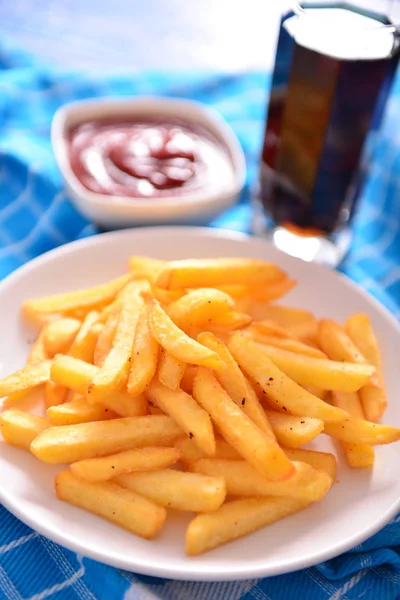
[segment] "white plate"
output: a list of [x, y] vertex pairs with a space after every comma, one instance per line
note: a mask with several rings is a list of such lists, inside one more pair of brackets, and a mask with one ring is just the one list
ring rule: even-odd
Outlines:
[[[237, 541], [195, 558], [186, 557], [184, 551], [185, 527], [191, 516], [172, 515], [157, 540], [151, 542], [142, 540], [95, 516], [56, 500], [53, 489], [53, 478], [58, 469], [41, 463], [28, 453], [5, 445], [0, 442], [0, 499], [12, 513], [39, 532], [65, 547], [102, 562], [139, 573], [167, 578], [201, 580], [234, 580], [276, 575], [307, 567], [340, 554], [363, 541], [384, 526], [396, 513], [400, 506], [399, 444], [378, 448], [374, 471], [350, 471], [341, 460], [336, 484], [326, 499], [303, 512]], [[99, 283], [124, 272], [128, 256], [135, 253], [168, 259], [194, 257], [243, 256], [275, 261], [300, 282], [284, 302], [313, 310], [319, 316], [327, 315], [341, 321], [355, 311], [365, 311], [370, 314], [382, 346], [389, 401], [389, 406], [385, 419], [388, 423], [400, 425], [400, 406], [398, 402], [398, 358], [400, 354], [400, 328], [391, 315], [373, 299], [347, 279], [330, 270], [286, 256], [263, 240], [218, 230], [187, 228], [156, 228], [125, 231], [98, 236], [64, 246], [33, 261], [16, 272], [0, 285], [0, 378], [22, 366], [27, 353], [30, 334], [19, 317], [19, 307], [24, 298], [47, 294]], [[314, 447], [336, 452], [330, 440], [322, 435]]]

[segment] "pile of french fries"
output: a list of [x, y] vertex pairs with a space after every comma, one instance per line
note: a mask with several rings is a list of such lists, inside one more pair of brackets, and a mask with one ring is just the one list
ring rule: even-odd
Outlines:
[[[301, 448], [322, 433], [337, 440], [350, 467], [365, 468], [374, 465], [374, 445], [391, 443], [400, 439], [400, 429], [378, 423], [387, 405], [379, 348], [367, 314], [352, 315], [343, 326], [330, 319], [317, 320], [311, 312], [273, 304], [296, 284], [277, 265], [252, 259], [217, 259], [165, 261], [136, 256], [130, 258], [128, 274], [94, 288], [25, 301], [23, 315], [38, 324], [39, 334], [22, 369], [0, 381], [0, 395], [3, 399], [0, 421], [3, 442], [31, 451], [39, 460], [52, 464], [70, 464], [56, 475], [55, 486], [57, 498], [101, 516], [145, 539], [154, 538], [163, 525], [169, 508], [196, 513], [186, 531], [186, 554], [197, 555], [305, 509], [326, 496], [335, 480], [336, 459], [333, 454]], [[42, 414], [25, 408], [33, 389], [41, 391]]]

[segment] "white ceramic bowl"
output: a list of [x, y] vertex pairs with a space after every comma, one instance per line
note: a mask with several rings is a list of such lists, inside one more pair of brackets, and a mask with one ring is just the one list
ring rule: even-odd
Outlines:
[[[51, 133], [53, 149], [71, 199], [85, 216], [99, 225], [109, 229], [152, 224], [204, 224], [234, 203], [237, 199], [244, 183], [246, 170], [244, 154], [232, 129], [216, 111], [202, 104], [187, 100], [151, 97], [140, 97], [127, 99], [102, 99], [74, 102], [61, 107], [54, 116]], [[89, 120], [111, 117], [129, 118], [138, 117], [178, 117], [193, 124], [201, 125], [217, 138], [227, 150], [233, 166], [233, 176], [223, 192], [201, 191], [190, 192], [183, 197], [175, 196], [148, 199], [93, 193], [83, 186], [72, 170], [69, 161], [66, 134], [70, 128]]]

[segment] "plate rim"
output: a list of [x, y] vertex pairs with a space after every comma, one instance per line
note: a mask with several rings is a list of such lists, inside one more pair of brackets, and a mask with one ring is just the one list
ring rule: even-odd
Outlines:
[[[138, 563], [132, 566], [132, 560], [122, 559], [114, 559], [98, 549], [90, 550], [82, 548], [80, 544], [65, 538], [64, 532], [55, 532], [44, 523], [38, 523], [15, 504], [10, 496], [0, 488], [0, 500], [6, 509], [22, 522], [45, 537], [67, 549], [107, 565], [144, 575], [166, 579], [173, 579], [187, 581], [233, 581], [268, 577], [286, 574], [314, 566], [348, 551], [371, 537], [384, 527], [400, 511], [400, 495], [382, 514], [371, 527], [365, 528], [352, 538], [351, 544], [339, 542], [329, 550], [315, 552], [306, 558], [299, 556], [296, 560], [266, 567], [260, 566], [237, 569], [233, 572], [226, 568], [217, 565], [214, 570], [207, 566], [208, 572], [190, 571], [190, 562], [187, 571], [166, 567], [162, 564], [155, 566], [140, 562], [140, 556], [135, 558]], [[234, 241], [256, 240], [271, 248], [294, 264], [303, 263], [300, 259], [286, 255], [264, 238], [230, 230], [205, 227], [177, 226], [163, 226], [161, 227], [145, 227], [138, 229], [133, 228], [103, 233], [73, 241], [50, 250], [34, 258], [12, 272], [0, 282], [0, 293], [30, 270], [69, 251], [75, 251], [82, 247], [93, 246], [101, 239], [107, 238], [132, 237], [156, 233], [160, 235], [167, 232], [171, 234], [184, 233], [202, 237], [221, 238]], [[312, 268], [331, 272], [341, 280], [344, 284], [363, 296], [386, 318], [390, 320], [396, 332], [400, 337], [400, 325], [392, 313], [378, 300], [346, 275], [312, 262]]]

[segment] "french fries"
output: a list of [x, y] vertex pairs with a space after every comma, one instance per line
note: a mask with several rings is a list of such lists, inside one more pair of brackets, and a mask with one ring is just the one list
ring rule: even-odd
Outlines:
[[56, 477], [55, 484], [56, 494], [59, 499], [94, 513], [105, 518], [135, 534], [146, 539], [151, 539], [155, 537], [161, 528], [166, 518], [166, 513], [165, 509], [150, 501], [112, 482], [93, 483], [81, 480], [68, 471], [61, 471]]
[[[355, 443], [342, 442], [342, 446], [349, 466], [355, 468], [364, 468], [372, 466], [375, 460], [375, 454], [373, 449], [370, 445], [361, 443], [353, 444]], [[359, 419], [363, 419], [364, 415], [358, 393], [355, 392], [351, 394], [336, 392], [332, 392], [332, 404], [346, 411], [351, 416]]]
[[293, 465], [279, 446], [274, 438], [262, 432], [232, 400], [218, 382], [212, 372], [203, 368], [198, 371], [194, 381], [193, 393], [196, 400], [211, 416], [225, 439], [261, 474], [272, 481], [283, 480], [293, 476], [295, 470]]
[[278, 299], [285, 295], [296, 285], [296, 281], [285, 277], [277, 279], [276, 281], [271, 281], [261, 286], [251, 286], [249, 290], [251, 296], [256, 300], [264, 302], [270, 302]]
[[215, 438], [212, 423], [209, 414], [188, 394], [181, 390], [172, 390], [164, 386], [154, 378], [146, 393], [147, 397], [173, 419], [189, 437], [195, 441], [196, 445], [207, 455], [211, 456], [215, 454]]
[[51, 427], [36, 437], [31, 444], [31, 451], [38, 458], [44, 462], [52, 464], [72, 463], [84, 459], [105, 456], [130, 449], [151, 446], [170, 446], [184, 433], [173, 420], [166, 416], [152, 416], [124, 418], [57, 427]]
[[127, 387], [129, 394], [135, 396], [142, 394], [150, 383], [157, 369], [159, 347], [157, 341], [152, 337], [148, 323], [148, 307], [144, 306], [141, 311], [137, 325], [133, 343], [132, 356]]
[[20, 370], [6, 377], [0, 381], [0, 398], [4, 396], [8, 396], [16, 393], [25, 391], [40, 385], [50, 380], [50, 371], [52, 364], [50, 360], [46, 360], [41, 362], [29, 364]]
[[[347, 334], [344, 328], [332, 320], [324, 319], [319, 322], [319, 334], [318, 338], [320, 347], [324, 350], [330, 359], [335, 361], [352, 362], [358, 364], [368, 364], [367, 360]], [[380, 386], [376, 373], [371, 376], [369, 381], [366, 382], [365, 386], [379, 388]]]
[[235, 334], [228, 345], [229, 349], [239, 364], [262, 388], [267, 400], [282, 410], [296, 415], [313, 417], [328, 422], [343, 421], [346, 417], [346, 413], [340, 409], [331, 406], [302, 388], [275, 365], [269, 358], [264, 347], [257, 344], [245, 336], [239, 334]]
[[294, 381], [303, 386], [313, 385], [323, 389], [347, 392], [357, 391], [370, 380], [375, 371], [374, 367], [370, 365], [348, 363], [309, 357], [271, 346], [261, 345], [262, 350], [271, 360], [276, 366]]
[[49, 427], [49, 422], [43, 417], [22, 411], [18, 409], [10, 409], [0, 413], [0, 432], [3, 437], [3, 440], [7, 443], [26, 450], [29, 450], [31, 442], [42, 432]]
[[369, 363], [376, 367], [376, 373], [379, 384], [378, 390], [363, 388], [360, 392], [361, 400], [366, 419], [375, 422], [379, 421], [383, 415], [387, 405], [387, 400], [383, 376], [381, 357], [377, 340], [371, 325], [368, 315], [358, 314], [349, 318], [346, 323], [346, 330], [349, 336], [365, 357]]
[[271, 320], [275, 322], [280, 326], [286, 329], [307, 323], [316, 323], [313, 315], [310, 311], [294, 308], [285, 307], [281, 306], [267, 305], [264, 304], [259, 307], [259, 315], [253, 314], [253, 319], [256, 321], [267, 320]]
[[97, 366], [102, 366], [105, 358], [111, 350], [120, 315], [119, 305], [115, 305], [106, 319], [103, 328], [99, 334], [94, 351], [94, 364]]
[[201, 365], [217, 369], [223, 365], [216, 353], [203, 346], [189, 337], [178, 327], [173, 322], [165, 312], [157, 301], [153, 300], [150, 305], [149, 320], [150, 328], [153, 336], [162, 347], [178, 360]]
[[211, 333], [203, 332], [198, 337], [198, 341], [203, 345], [209, 348], [217, 353], [225, 365], [215, 373], [216, 378], [232, 399], [252, 421], [256, 425], [270, 437], [274, 437], [266, 414], [257, 396], [224, 343], [219, 340]]
[[167, 313], [172, 320], [177, 326], [186, 331], [200, 324], [204, 324], [215, 318], [222, 316], [227, 312], [235, 307], [235, 302], [228, 294], [216, 289], [211, 288], [201, 289], [189, 291], [185, 296], [169, 305]]
[[309, 505], [306, 501], [288, 497], [284, 498], [272, 497], [265, 498], [251, 498], [232, 501], [225, 504], [215, 512], [197, 515], [189, 525], [186, 534], [186, 551], [189, 556], [194, 556], [213, 549], [223, 544], [237, 539], [300, 511]]
[[279, 443], [290, 448], [297, 448], [315, 439], [324, 429], [324, 423], [321, 419], [309, 417], [300, 417], [295, 415], [291, 415], [284, 412], [282, 413], [267, 409], [266, 413], [271, 427]]
[[[40, 327], [24, 367], [0, 381], [1, 412], [0, 427], [2, 441], [28, 451], [45, 463], [70, 465], [58, 474], [55, 482], [57, 498], [104, 518], [147, 540], [157, 536], [170, 509], [197, 512], [186, 531], [186, 551], [189, 556], [200, 554], [287, 517], [324, 498], [335, 481], [342, 457], [318, 450], [321, 432], [339, 442], [351, 468], [373, 468], [376, 445], [400, 441], [400, 428], [376, 423], [387, 405], [381, 355], [368, 315], [351, 315], [344, 326], [328, 318], [317, 320], [309, 310], [270, 304], [291, 290], [296, 283], [276, 265], [251, 258], [191, 259], [169, 261], [135, 255], [129, 259], [129, 273], [100, 286], [26, 301], [21, 310]], [[45, 417], [28, 412], [35, 402], [35, 413], [42, 410]], [[314, 449], [302, 448], [311, 441]]]
[[139, 317], [139, 312], [144, 304], [144, 300], [140, 294], [140, 286], [135, 282], [130, 282], [124, 290], [124, 297], [121, 301], [121, 310], [111, 349], [105, 358], [97, 373], [93, 378], [87, 389], [87, 393], [90, 397], [92, 402], [100, 401], [113, 392], [118, 391], [127, 383], [132, 355], [132, 345], [135, 332]]
[[321, 350], [295, 339], [288, 337], [276, 337], [272, 335], [267, 335], [262, 332], [258, 331], [256, 327], [252, 326], [245, 331], [255, 342], [268, 346], [272, 346], [298, 354], [315, 358], [328, 358]]
[[354, 417], [348, 417], [340, 423], [325, 423], [324, 432], [334, 438], [346, 443], [354, 444], [358, 443], [372, 445], [389, 444], [400, 440], [400, 429], [385, 425], [377, 424], [362, 419], [358, 419]]
[[178, 389], [180, 386], [182, 379], [187, 368], [185, 363], [178, 360], [166, 351], [163, 349], [159, 362], [157, 375], [160, 382], [167, 387], [173, 390]]
[[154, 258], [143, 256], [131, 256], [128, 261], [129, 269], [133, 275], [137, 278], [144, 278], [148, 280], [153, 283], [156, 275], [158, 274], [165, 265], [165, 261]]
[[224, 477], [212, 477], [202, 474], [182, 472], [169, 469], [164, 470], [129, 474], [116, 477], [116, 483], [134, 492], [141, 494], [160, 505], [178, 510], [198, 512], [209, 512], [217, 510], [225, 500], [226, 492]]
[[71, 471], [75, 476], [92, 482], [109, 480], [123, 474], [135, 471], [150, 471], [165, 468], [175, 463], [179, 460], [180, 454], [176, 448], [167, 448], [147, 447], [145, 448], [133, 449], [103, 457], [85, 459], [72, 463], [71, 467]]
[[91, 364], [69, 356], [60, 354], [55, 356], [54, 360], [49, 365], [50, 377], [53, 382], [81, 394], [85, 394], [93, 378], [98, 374], [99, 368]]
[[336, 475], [337, 464], [335, 456], [330, 453], [304, 449], [302, 448], [284, 448], [284, 451], [291, 460], [303, 462], [308, 464], [315, 469], [319, 471], [323, 471], [328, 474], [333, 481], [335, 481]]
[[[180, 460], [186, 463], [191, 463], [206, 457], [206, 455], [196, 444], [193, 439], [185, 437], [178, 439], [175, 443], [175, 447], [180, 451]], [[216, 445], [214, 457], [218, 459], [235, 460], [241, 460], [242, 458], [240, 454], [229, 444], [223, 438], [216, 438], [215, 442]]]
[[155, 285], [161, 288], [172, 290], [184, 288], [213, 287], [230, 284], [257, 284], [275, 280], [282, 277], [282, 271], [274, 264], [256, 260], [248, 259], [223, 258], [219, 259], [190, 259], [170, 262], [159, 272], [156, 278]]
[[48, 357], [52, 358], [55, 354], [62, 353], [67, 353], [81, 326], [81, 322], [77, 319], [73, 318], [62, 318], [49, 323], [45, 329], [45, 331], [43, 343]]
[[98, 311], [91, 311], [85, 317], [69, 349], [69, 355], [75, 358], [88, 362], [93, 362], [95, 349], [98, 339], [98, 335], [96, 332], [95, 327], [98, 322], [99, 315]]
[[24, 302], [22, 309], [26, 316], [35, 320], [54, 314], [73, 315], [77, 310], [82, 314], [103, 306], [107, 304], [113, 300], [119, 291], [125, 287], [131, 278], [129, 274], [120, 277], [108, 283], [83, 290], [59, 294], [52, 296], [34, 299]]
[[99, 404], [90, 405], [82, 395], [81, 397], [71, 400], [60, 405], [56, 405], [50, 406], [47, 410], [47, 415], [51, 425], [71, 425], [88, 422], [99, 421], [116, 418], [119, 415], [106, 407]]
[[47, 407], [55, 406], [64, 403], [68, 392], [67, 388], [61, 385], [57, 384], [50, 380], [45, 383], [44, 394], [45, 403]]
[[317, 501], [324, 497], [331, 487], [333, 482], [331, 478], [325, 472], [313, 469], [308, 463], [294, 462], [296, 472], [292, 477], [285, 481], [272, 482], [267, 480], [262, 476], [246, 461], [240, 461], [205, 458], [191, 464], [191, 471], [215, 477], [223, 477], [225, 481], [227, 494], [232, 496], [241, 497], [271, 496], [299, 498], [311, 502]]

